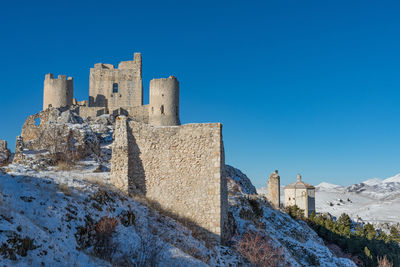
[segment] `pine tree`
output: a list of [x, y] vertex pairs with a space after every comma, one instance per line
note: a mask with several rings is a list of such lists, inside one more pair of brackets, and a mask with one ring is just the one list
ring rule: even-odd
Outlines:
[[394, 226], [393, 225], [390, 229], [390, 233], [389, 238], [390, 240], [395, 242], [400, 243], [400, 233], [398, 229]]

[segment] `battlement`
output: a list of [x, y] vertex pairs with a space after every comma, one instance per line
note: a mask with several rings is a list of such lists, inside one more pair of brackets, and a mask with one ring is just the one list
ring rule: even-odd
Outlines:
[[109, 69], [113, 70], [115, 69], [114, 65], [110, 64], [97, 63], [94, 65], [94, 69]]
[[116, 67], [112, 64], [98, 63], [94, 64], [94, 69], [100, 69], [117, 70], [121, 70], [138, 69], [141, 73], [142, 61], [141, 53], [134, 53], [134, 59], [129, 61], [122, 61], [118, 64], [118, 68], [114, 68]]
[[65, 75], [60, 75], [55, 79], [53, 73], [45, 74], [44, 86], [43, 101], [43, 111], [50, 107], [60, 107], [71, 106], [73, 101], [73, 78]]
[[66, 80], [64, 81], [68, 80], [71, 81], [73, 80], [73, 77], [68, 77], [68, 79], [66, 75], [57, 75], [59, 76], [55, 79], [53, 74], [51, 73], [49, 73], [45, 75], [45, 80]]

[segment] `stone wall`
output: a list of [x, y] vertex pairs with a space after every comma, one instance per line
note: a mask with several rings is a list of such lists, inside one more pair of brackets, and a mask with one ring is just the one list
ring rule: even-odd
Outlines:
[[73, 109], [80, 117], [85, 118], [91, 117], [89, 118], [94, 118], [101, 115], [106, 114], [108, 114], [108, 112], [107, 108], [101, 107], [92, 107], [82, 106], [78, 106]]
[[196, 225], [201, 234], [209, 240], [225, 242], [227, 236], [227, 189], [225, 173], [224, 151], [222, 137], [222, 124], [218, 123], [194, 124], [189, 124], [181, 126], [169, 126], [157, 127], [129, 120], [124, 115], [117, 118], [115, 130], [115, 139], [113, 145], [111, 176], [111, 183], [122, 190], [143, 194], [150, 200], [157, 203], [165, 210]]
[[4, 140], [0, 140], [0, 166], [4, 164], [8, 163], [9, 160], [11, 156], [11, 153], [9, 149], [8, 150], [7, 142]]
[[143, 105], [145, 106], [132, 107], [126, 108], [127, 111], [130, 117], [135, 121], [146, 123], [149, 123], [149, 110], [148, 112], [149, 105]]

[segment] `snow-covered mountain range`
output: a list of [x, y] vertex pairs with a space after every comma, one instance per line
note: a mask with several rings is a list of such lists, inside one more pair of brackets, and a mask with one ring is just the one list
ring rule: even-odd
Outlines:
[[361, 183], [351, 185], [346, 187], [327, 183], [324, 182], [316, 186], [316, 207], [318, 212], [328, 212], [334, 216], [340, 216], [341, 213], [346, 213], [355, 220], [359, 219], [366, 222], [377, 224], [387, 223], [392, 224], [396, 224], [400, 223], [400, 174], [383, 180], [378, 178], [369, 179]]

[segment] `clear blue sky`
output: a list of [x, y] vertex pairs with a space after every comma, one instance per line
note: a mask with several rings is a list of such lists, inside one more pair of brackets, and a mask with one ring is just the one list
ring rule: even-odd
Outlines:
[[142, 52], [145, 93], [145, 103], [148, 103], [148, 81], [155, 77], [177, 76], [181, 85], [181, 119], [183, 123], [196, 122], [222, 122], [226, 154], [226, 162], [239, 168], [249, 176], [257, 187], [264, 186], [268, 174], [279, 168], [283, 185], [293, 181], [299, 171], [307, 182], [317, 184], [323, 181], [340, 184], [355, 183], [367, 178], [391, 176], [400, 172], [400, 5], [398, 1], [274, 1], [100, 1], [9, 1], [2, 3], [0, 10], [0, 60], [1, 95], [0, 138], [7, 139], [12, 147], [26, 117], [41, 110], [44, 75], [49, 72], [74, 76], [75, 94], [78, 100], [88, 99], [88, 68], [99, 62], [116, 64], [122, 60], [130, 60], [135, 52]]

